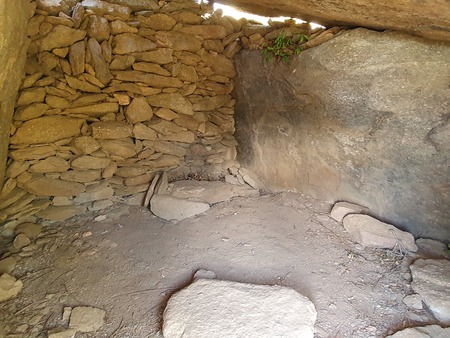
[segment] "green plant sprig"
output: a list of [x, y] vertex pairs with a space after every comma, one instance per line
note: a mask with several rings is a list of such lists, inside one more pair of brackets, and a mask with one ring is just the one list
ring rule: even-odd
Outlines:
[[262, 53], [266, 62], [270, 61], [274, 58], [278, 61], [288, 62], [290, 56], [294, 54], [297, 55], [301, 53], [302, 49], [301, 44], [309, 40], [309, 37], [303, 34], [298, 34], [298, 42], [294, 42], [292, 38], [285, 37], [283, 30], [278, 37], [270, 44], [264, 44], [263, 48]]

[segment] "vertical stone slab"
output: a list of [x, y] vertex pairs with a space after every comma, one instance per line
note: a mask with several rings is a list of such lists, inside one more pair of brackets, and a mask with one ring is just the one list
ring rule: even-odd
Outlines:
[[29, 42], [26, 36], [27, 24], [29, 13], [28, 0], [19, 0], [15, 1], [13, 7], [8, 0], [0, 0], [0, 40], [0, 67], [2, 70], [0, 73], [0, 169], [0, 188], [3, 185], [11, 125], [16, 96], [23, 76], [25, 62], [26, 52]]

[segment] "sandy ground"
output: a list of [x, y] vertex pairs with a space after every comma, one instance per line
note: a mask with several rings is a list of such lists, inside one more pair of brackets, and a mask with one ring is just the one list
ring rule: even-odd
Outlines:
[[161, 220], [144, 208], [120, 206], [103, 213], [107, 220], [96, 222], [91, 220], [92, 214], [62, 224], [46, 226], [39, 239], [35, 250], [26, 253], [12, 274], [23, 281], [24, 287], [18, 297], [0, 305], [0, 321], [5, 337], [46, 337], [49, 329], [66, 327], [68, 323], [62, 317], [63, 307], [90, 306], [104, 309], [107, 313], [105, 325], [97, 333], [78, 333], [76, 337], [159, 337], [164, 305], [171, 294], [189, 284], [198, 269], [213, 270], [220, 279], [261, 284], [289, 286], [310, 298], [317, 308], [316, 337], [382, 337], [403, 327], [434, 322], [425, 310], [416, 312], [407, 309], [402, 300], [404, 296], [412, 293], [408, 265], [411, 259], [400, 257], [388, 250], [365, 249], [352, 242], [342, 226], [327, 216], [331, 205], [298, 194], [281, 193], [252, 198], [236, 198], [231, 201], [217, 204], [204, 214], [175, 223]]

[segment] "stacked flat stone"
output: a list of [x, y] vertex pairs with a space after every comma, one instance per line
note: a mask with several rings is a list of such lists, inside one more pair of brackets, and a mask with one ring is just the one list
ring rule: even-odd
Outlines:
[[234, 101], [230, 95], [236, 73], [231, 57], [240, 49], [235, 40], [228, 38], [241, 30], [240, 22], [214, 14], [205, 20], [201, 15], [212, 12], [210, 8], [190, 1], [157, 2], [147, 1], [63, 1], [59, 6], [42, 0], [36, 2], [36, 12], [29, 22], [28, 35], [31, 41], [29, 49], [25, 77], [17, 100], [11, 137], [6, 185], [0, 197], [1, 222], [36, 215], [47, 219], [62, 220], [88, 210], [97, 210], [109, 206], [112, 196], [121, 197], [143, 193], [157, 171], [175, 169], [184, 174], [201, 170], [219, 174], [235, 165], [237, 143], [234, 138]]

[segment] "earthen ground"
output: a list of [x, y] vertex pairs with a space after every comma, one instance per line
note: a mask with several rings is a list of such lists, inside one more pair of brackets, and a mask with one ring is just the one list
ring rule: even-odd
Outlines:
[[280, 193], [251, 198], [236, 198], [231, 201], [217, 204], [204, 214], [175, 223], [160, 220], [143, 208], [122, 205], [105, 212], [106, 220], [95, 222], [90, 214], [61, 224], [47, 225], [39, 240], [40, 245], [20, 261], [12, 274], [23, 281], [24, 288], [18, 297], [0, 305], [0, 321], [7, 337], [45, 337], [49, 329], [66, 327], [68, 323], [62, 319], [63, 307], [90, 306], [107, 310], [106, 322], [101, 331], [93, 333], [78, 333], [76, 337], [159, 337], [164, 306], [170, 295], [191, 282], [195, 270], [205, 269], [214, 271], [220, 279], [251, 283], [289, 286], [309, 297], [317, 308], [316, 337], [382, 337], [404, 327], [434, 322], [426, 311], [409, 311], [402, 302], [404, 296], [412, 293], [408, 277], [408, 257], [403, 258], [388, 250], [362, 248], [352, 242], [342, 226], [328, 216], [331, 205], [295, 193]]

